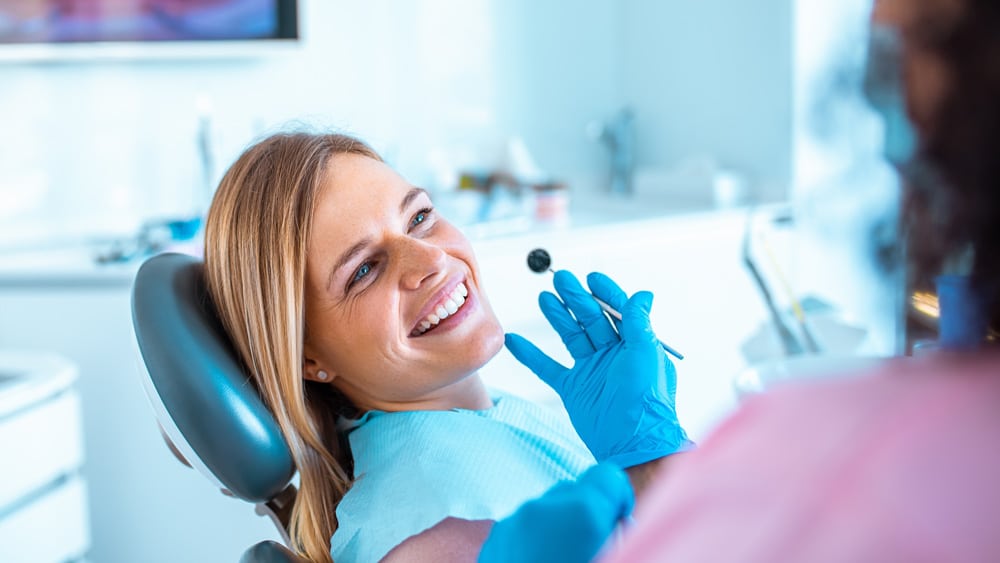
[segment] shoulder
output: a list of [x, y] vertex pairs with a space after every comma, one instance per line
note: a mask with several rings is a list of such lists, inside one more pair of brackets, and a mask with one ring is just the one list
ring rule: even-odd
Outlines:
[[[546, 442], [535, 438], [529, 439], [492, 417], [466, 412], [437, 411], [426, 413], [390, 415], [373, 418], [350, 434], [352, 452], [355, 458], [356, 480], [337, 507], [339, 527], [331, 540], [331, 550], [336, 560], [377, 560], [398, 545], [448, 519], [460, 521], [492, 521], [510, 514], [523, 502], [539, 495], [559, 480], [575, 476], [577, 464], [585, 468], [585, 460], [561, 454], [559, 449], [541, 446]], [[455, 533], [466, 533], [449, 524], [434, 531], [427, 541]], [[563, 461], [563, 457], [572, 458], [572, 463]]]
[[395, 563], [419, 561], [456, 562], [465, 562], [474, 561], [478, 556], [483, 543], [491, 530], [494, 522], [485, 520], [464, 520], [453, 518], [446, 518], [430, 528], [405, 540], [390, 551], [382, 561], [386, 563]]

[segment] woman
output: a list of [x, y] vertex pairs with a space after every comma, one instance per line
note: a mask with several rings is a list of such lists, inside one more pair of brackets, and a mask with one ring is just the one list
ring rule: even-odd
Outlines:
[[[609, 562], [686, 561], [1000, 561], [1000, 488], [996, 483], [1000, 468], [1000, 352], [986, 343], [988, 326], [1000, 326], [1000, 96], [1000, 5], [994, 0], [880, 0], [875, 4], [868, 95], [886, 119], [886, 156], [901, 169], [906, 187], [903, 220], [914, 279], [932, 279], [956, 263], [969, 263], [971, 314], [958, 317], [963, 339], [942, 341], [945, 351], [930, 357], [900, 359], [867, 376], [787, 385], [747, 402], [698, 449], [658, 478], [636, 510], [636, 524], [600, 560]], [[569, 552], [593, 531], [608, 530], [583, 519], [574, 530], [566, 526], [567, 491], [555, 490], [495, 526], [483, 549], [485, 560], [545, 561], [550, 553]], [[596, 555], [596, 548], [572, 560], [585, 561]], [[619, 516], [610, 510], [604, 519], [614, 522]], [[560, 530], [546, 525], [552, 521], [562, 522]], [[607, 380], [626, 374], [608, 373]]]
[[385, 557], [414, 560], [474, 560], [493, 523], [561, 480], [575, 478], [596, 461], [567, 424], [554, 414], [517, 398], [488, 392], [477, 373], [503, 346], [504, 333], [487, 300], [471, 246], [464, 236], [436, 213], [427, 193], [403, 180], [364, 143], [344, 135], [291, 133], [274, 135], [248, 149], [228, 170], [217, 191], [207, 218], [205, 249], [206, 278], [210, 294], [229, 335], [282, 429], [301, 478], [290, 527], [294, 546], [312, 561], [376, 561]]

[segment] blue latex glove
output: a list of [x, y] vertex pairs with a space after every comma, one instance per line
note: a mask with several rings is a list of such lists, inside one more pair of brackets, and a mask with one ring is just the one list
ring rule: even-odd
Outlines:
[[649, 317], [653, 296], [650, 292], [641, 291], [628, 298], [615, 282], [603, 274], [591, 273], [586, 280], [593, 294], [620, 312], [623, 317], [617, 332], [592, 296], [584, 290], [573, 274], [565, 270], [554, 274], [554, 286], [562, 300], [547, 291], [540, 294], [539, 303], [545, 317], [559, 334], [575, 362], [572, 368], [567, 368], [553, 360], [524, 338], [514, 334], [507, 334], [506, 345], [514, 356], [554, 389], [560, 395], [577, 432], [598, 461], [609, 461], [626, 468], [694, 447], [677, 419], [675, 407], [676, 371], [661, 347], [651, 327]]
[[496, 523], [484, 544], [478, 559], [480, 563], [588, 562], [594, 559], [620, 520], [631, 514], [634, 503], [634, 495], [628, 478], [620, 468], [609, 464], [599, 464], [589, 469], [575, 482], [568, 481], [557, 484], [542, 496], [521, 506], [513, 515]]

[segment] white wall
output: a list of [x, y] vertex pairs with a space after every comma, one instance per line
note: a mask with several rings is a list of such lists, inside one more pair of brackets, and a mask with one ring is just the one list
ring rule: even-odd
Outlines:
[[622, 87], [620, 77], [622, 61], [624, 57], [619, 40], [620, 5], [614, 0], [535, 2], [508, 2], [498, 0], [492, 4], [496, 51], [494, 60], [497, 83], [496, 99], [498, 123], [503, 132], [521, 135], [541, 166], [559, 177], [569, 179], [572, 186], [588, 190], [603, 188], [608, 159], [604, 149], [585, 135], [586, 126], [590, 121], [607, 117], [621, 104]]
[[[582, 186], [593, 185], [600, 150], [584, 139], [583, 124], [613, 107], [614, 82], [608, 79], [615, 54], [607, 46], [605, 28], [614, 2], [599, 0], [582, 5], [563, 1], [538, 8], [529, 2], [510, 2], [446, 0], [347, 2], [304, 0], [301, 17], [305, 39], [301, 49], [264, 58], [213, 60], [21, 64], [0, 65], [0, 235], [9, 240], [59, 233], [130, 232], [146, 217], [186, 213], [202, 204], [196, 140], [200, 99], [211, 101], [217, 155], [216, 178], [244, 145], [257, 134], [294, 120], [347, 129], [371, 141], [414, 182], [433, 183], [435, 165], [491, 165], [505, 137], [522, 133], [543, 167]], [[569, 13], [576, 23], [572, 30], [562, 26]]]
[[639, 166], [664, 167], [692, 154], [711, 154], [772, 190], [785, 194], [789, 165], [789, 0], [767, 0], [765, 6], [722, 0], [706, 2], [470, 0], [374, 0], [367, 2], [302, 0], [303, 47], [264, 58], [33, 64], [0, 64], [0, 244], [61, 234], [130, 233], [147, 218], [184, 214], [205, 205], [196, 144], [200, 99], [210, 102], [216, 155], [213, 179], [253, 136], [296, 119], [355, 132], [372, 142], [413, 181], [434, 187], [442, 168], [494, 164], [505, 139], [520, 134], [540, 165], [581, 192], [604, 188], [609, 155], [583, 132], [588, 121], [610, 117], [624, 103], [638, 111]]
[[787, 194], [791, 167], [792, 89], [791, 48], [792, 26], [792, 0], [757, 0], [749, 3], [726, 0], [665, 0], [661, 1], [629, 0], [623, 3], [624, 100], [636, 108], [638, 129], [638, 167], [664, 167], [692, 157], [713, 156], [720, 165], [745, 175], [754, 190], [766, 198], [779, 198]]

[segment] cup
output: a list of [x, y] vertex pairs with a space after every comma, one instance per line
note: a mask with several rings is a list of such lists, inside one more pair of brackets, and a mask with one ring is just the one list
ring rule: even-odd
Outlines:
[[987, 333], [988, 321], [987, 310], [978, 294], [972, 288], [968, 275], [941, 275], [936, 278], [939, 306], [939, 342], [941, 347], [947, 349], [975, 347], [983, 343]]

